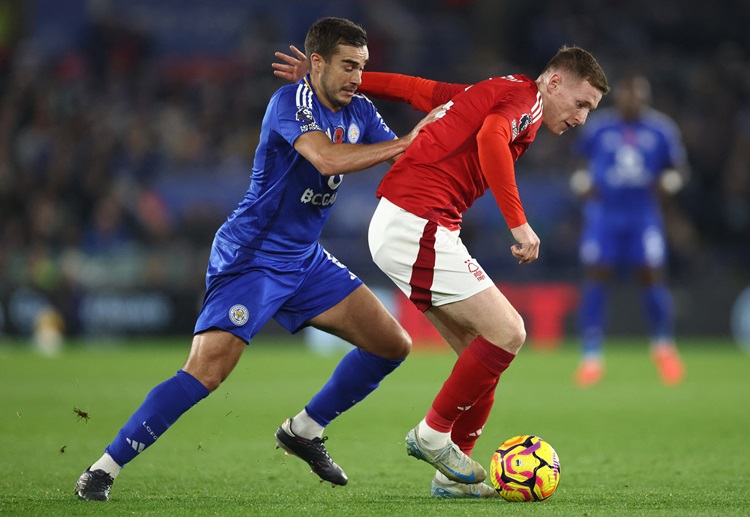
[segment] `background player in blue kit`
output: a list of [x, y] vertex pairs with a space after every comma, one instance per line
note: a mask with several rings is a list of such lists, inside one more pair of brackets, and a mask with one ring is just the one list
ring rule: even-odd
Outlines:
[[298, 415], [284, 422], [276, 433], [277, 445], [308, 462], [321, 479], [341, 486], [347, 483], [346, 473], [331, 460], [321, 438], [325, 425], [368, 395], [405, 359], [412, 345], [408, 335], [366, 286], [317, 242], [337, 196], [344, 174], [359, 171], [398, 156], [407, 148], [429, 116], [422, 120], [404, 139], [397, 139], [367, 98], [356, 93], [368, 55], [366, 32], [357, 24], [338, 18], [323, 18], [310, 27], [305, 42], [311, 72], [298, 83], [282, 87], [271, 98], [264, 117], [249, 188], [242, 202], [215, 234], [206, 277], [207, 290], [187, 361], [174, 377], [155, 387], [105, 450], [105, 454], [80, 475], [74, 492], [84, 500], [107, 500], [115, 477], [123, 467], [154, 442], [185, 412], [219, 386], [232, 371], [249, 341], [271, 317], [293, 333], [308, 325], [330, 332], [357, 346], [340, 361], [331, 378]]
[[652, 356], [664, 383], [671, 385], [680, 383], [684, 376], [684, 368], [674, 343], [673, 312], [671, 297], [664, 280], [663, 268], [666, 260], [666, 242], [660, 204], [660, 194], [674, 194], [682, 185], [687, 172], [686, 155], [677, 126], [669, 117], [649, 107], [651, 86], [645, 76], [635, 75], [621, 79], [615, 89], [615, 107], [603, 110], [585, 126], [577, 143], [577, 150], [587, 161], [587, 170], [578, 170], [571, 179], [572, 187], [585, 198], [580, 256], [587, 275], [579, 310], [579, 319], [582, 343], [582, 359], [575, 378], [577, 385], [585, 387], [598, 383], [604, 374], [603, 355], [606, 287], [618, 267], [633, 269], [642, 291], [642, 300], [650, 328]]

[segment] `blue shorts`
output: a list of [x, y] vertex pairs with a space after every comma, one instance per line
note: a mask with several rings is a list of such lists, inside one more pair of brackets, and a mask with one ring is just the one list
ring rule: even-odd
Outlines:
[[215, 240], [211, 250], [206, 280], [207, 289], [202, 308], [195, 326], [195, 334], [214, 328], [230, 332], [248, 343], [270, 318], [274, 319], [291, 333], [295, 333], [305, 326], [307, 321], [336, 305], [361, 285], [362, 281], [318, 244], [312, 253], [303, 259], [295, 260], [261, 257], [224, 245], [220, 240]]
[[625, 228], [599, 223], [586, 225], [583, 231], [580, 248], [580, 258], [582, 263], [587, 266], [615, 266], [661, 268], [666, 262], [666, 242], [662, 225], [656, 222], [645, 224], [638, 224]]

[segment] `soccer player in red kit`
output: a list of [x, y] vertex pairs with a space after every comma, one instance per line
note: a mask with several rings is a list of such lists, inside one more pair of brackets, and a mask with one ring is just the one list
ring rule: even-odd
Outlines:
[[[459, 356], [454, 367], [422, 421], [406, 435], [407, 453], [437, 468], [431, 492], [434, 497], [492, 497], [494, 490], [482, 482], [487, 475], [483, 467], [469, 456], [492, 408], [497, 383], [520, 349], [526, 338], [523, 320], [462, 243], [459, 232], [463, 214], [487, 189], [491, 190], [516, 243], [510, 251], [520, 264], [529, 264], [538, 258], [540, 241], [526, 219], [515, 180], [514, 162], [528, 149], [542, 123], [556, 135], [583, 123], [609, 89], [605, 74], [591, 54], [578, 47], [561, 47], [536, 80], [520, 74], [491, 78], [472, 85], [443, 83], [399, 74], [365, 72], [358, 90], [375, 98], [407, 102], [422, 112], [444, 105], [438, 120], [422, 129], [420, 135], [385, 175], [376, 193], [381, 200], [371, 220], [368, 239], [374, 261], [412, 301], [423, 312]], [[278, 76], [292, 78], [299, 60], [279, 53], [275, 54], [289, 65], [274, 64]]]

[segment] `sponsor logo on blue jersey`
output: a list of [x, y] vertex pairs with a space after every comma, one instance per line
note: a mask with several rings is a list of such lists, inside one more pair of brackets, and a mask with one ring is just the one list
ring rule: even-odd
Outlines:
[[[303, 203], [309, 203], [316, 206], [327, 206], [332, 204], [336, 201], [337, 194], [336, 192], [332, 193], [316, 193], [310, 188], [306, 188], [300, 200]], [[330, 189], [335, 190], [339, 187], [343, 179], [343, 175], [329, 176], [327, 184]]]
[[304, 133], [305, 132], [316, 130], [322, 130], [315, 120], [311, 108], [305, 106], [301, 106], [298, 110], [295, 115], [296, 120], [302, 123], [300, 127], [300, 131]]
[[311, 188], [306, 188], [300, 200], [303, 203], [309, 203], [316, 206], [327, 206], [332, 204], [336, 201], [337, 193], [325, 193], [327, 194], [315, 193]]

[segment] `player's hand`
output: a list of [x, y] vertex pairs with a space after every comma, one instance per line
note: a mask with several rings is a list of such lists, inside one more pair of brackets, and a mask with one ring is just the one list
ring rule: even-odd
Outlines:
[[527, 222], [522, 225], [511, 229], [512, 237], [519, 243], [510, 247], [512, 253], [515, 258], [519, 259], [519, 264], [527, 264], [532, 262], [537, 259], [539, 254], [540, 240]]
[[591, 197], [593, 193], [593, 180], [588, 170], [584, 168], [579, 168], [570, 176], [569, 184], [572, 191], [577, 195], [583, 198]]
[[687, 173], [683, 170], [675, 169], [674, 167], [663, 171], [659, 178], [657, 185], [657, 189], [660, 194], [666, 196], [670, 196], [674, 195], [684, 187]]
[[435, 108], [417, 123], [410, 133], [405, 137], [410, 143], [414, 140], [422, 128], [427, 125], [442, 117], [444, 113], [444, 109], [443, 105], [442, 105]]
[[308, 71], [308, 62], [305, 54], [298, 49], [294, 45], [290, 45], [290, 49], [294, 56], [278, 52], [274, 54], [276, 58], [287, 63], [271, 63], [274, 70], [274, 75], [290, 82], [294, 83], [302, 79]]

